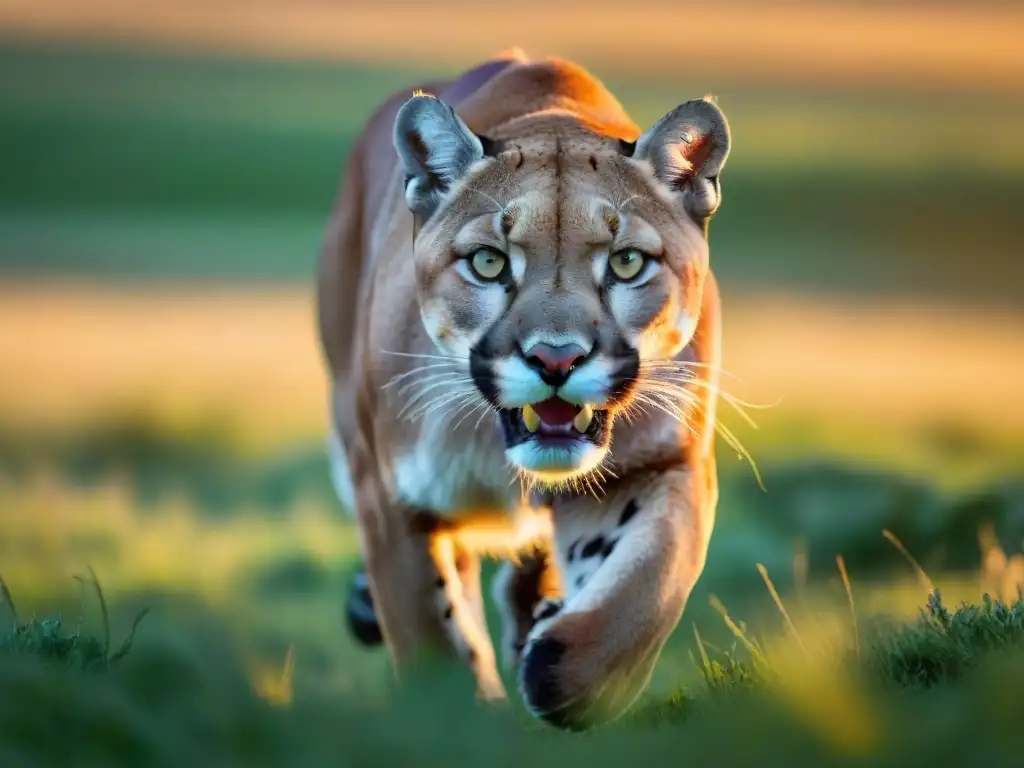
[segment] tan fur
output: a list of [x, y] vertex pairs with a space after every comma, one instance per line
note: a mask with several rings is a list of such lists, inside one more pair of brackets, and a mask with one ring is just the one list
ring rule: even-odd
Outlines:
[[[427, 215], [411, 213], [403, 192], [405, 174], [394, 141], [416, 157], [436, 124], [423, 119], [403, 134], [400, 112], [414, 89], [395, 95], [374, 114], [353, 148], [319, 265], [318, 302], [320, 333], [331, 376], [333, 424], [354, 490], [355, 509], [375, 607], [389, 649], [400, 673], [430, 643], [459, 653], [474, 670], [480, 695], [494, 700], [505, 696], [484, 618], [479, 583], [479, 555], [508, 558], [494, 587], [506, 624], [503, 635], [505, 661], [518, 666], [520, 690], [530, 711], [560, 726], [575, 727], [613, 717], [627, 707], [642, 688], [702, 569], [717, 498], [713, 443], [719, 345], [719, 295], [708, 265], [705, 221], [718, 205], [717, 171], [727, 152], [727, 128], [705, 120], [706, 103], [687, 102], [682, 124], [673, 114], [643, 135], [614, 97], [587, 71], [561, 60], [531, 62], [515, 51], [504, 69], [454, 100], [458, 115], [473, 132], [499, 143], [495, 156], [475, 159], [448, 188], [423, 202]], [[603, 352], [625, 343], [645, 361], [689, 361], [674, 414], [666, 391], [643, 399], [644, 383], [624, 397], [585, 395], [606, 411], [613, 444], [590, 451], [597, 466], [553, 470], [510, 467], [530, 449], [509, 450], [502, 442], [497, 409], [467, 383], [466, 359], [486, 334], [496, 371], [521, 370], [515, 351], [534, 338], [585, 338], [594, 341], [593, 381]], [[598, 285], [594, 272], [622, 242], [663, 255], [651, 279], [638, 288]], [[483, 243], [505, 252], [516, 286], [472, 285], [452, 250]], [[495, 374], [502, 408], [519, 407], [514, 375]], [[700, 167], [725, 135], [711, 181], [700, 176]], [[425, 83], [423, 90], [440, 96], [465, 84]], [[454, 158], [474, 141], [439, 145]], [[662, 177], [668, 173], [693, 174], [675, 188]], [[636, 142], [638, 158], [623, 152], [621, 142]], [[417, 109], [441, 109], [421, 100]]]

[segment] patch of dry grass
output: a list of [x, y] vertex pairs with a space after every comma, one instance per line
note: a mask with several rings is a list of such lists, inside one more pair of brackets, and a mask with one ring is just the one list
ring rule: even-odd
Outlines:
[[185, 500], [168, 499], [142, 505], [134, 496], [131, 478], [114, 475], [87, 487], [78, 486], [39, 468], [28, 479], [0, 480], [0, 561], [5, 579], [22, 592], [45, 593], [91, 565], [101, 574], [106, 593], [113, 598], [140, 590], [181, 591], [202, 595], [205, 601], [224, 607], [230, 606], [255, 572], [285, 557], [333, 566], [356, 555], [357, 547], [352, 526], [324, 505], [300, 501], [269, 516], [266, 510], [236, 510], [233, 515], [215, 519]]

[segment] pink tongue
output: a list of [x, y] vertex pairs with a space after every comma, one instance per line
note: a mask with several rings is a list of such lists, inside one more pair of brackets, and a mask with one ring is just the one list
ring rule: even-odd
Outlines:
[[566, 424], [572, 421], [581, 409], [581, 407], [567, 402], [557, 397], [553, 397], [544, 401], [533, 404], [533, 408], [543, 422], [550, 425], [557, 425]]

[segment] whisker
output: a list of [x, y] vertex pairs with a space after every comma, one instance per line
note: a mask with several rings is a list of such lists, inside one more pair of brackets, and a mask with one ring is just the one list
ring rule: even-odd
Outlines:
[[[464, 389], [453, 392], [446, 391], [437, 397], [428, 400], [420, 405], [416, 410], [409, 414], [409, 419], [414, 420], [423, 417], [435, 410], [456, 400], [469, 397], [473, 394], [471, 390]], [[402, 411], [404, 412], [414, 403], [410, 401]], [[404, 414], [400, 412], [400, 416]]]
[[461, 371], [450, 371], [448, 372], [433, 374], [422, 379], [404, 384], [398, 391], [400, 395], [404, 395], [406, 392], [419, 386], [424, 386], [432, 382], [438, 383], [459, 382], [463, 383], [473, 381]]
[[[669, 387], [664, 389], [651, 388], [652, 382], [644, 380], [642, 389], [635, 394], [637, 398], [646, 398], [650, 404], [681, 423], [685, 424], [691, 433], [696, 436], [694, 429], [688, 418], [675, 403], [664, 403], [659, 398], [674, 394], [683, 399], [684, 391], [680, 388]], [[737, 452], [739, 456], [749, 462], [760, 489], [765, 490], [762, 476], [756, 462], [750, 452], [738, 437], [719, 419], [715, 419], [714, 424], [715, 431], [720, 434], [728, 446]], [[693, 393], [684, 393], [691, 398], [690, 404], [703, 409], [702, 405], [693, 397]]]
[[481, 397], [477, 397], [470, 401], [474, 406], [453, 425], [452, 430], [453, 431], [457, 430], [461, 423], [475, 414], [482, 408], [484, 409], [484, 416], [491, 406]]
[[657, 367], [666, 369], [685, 370], [707, 370], [724, 375], [740, 383], [745, 385], [746, 383], [742, 378], [735, 374], [718, 365], [701, 361], [678, 360], [672, 359], [654, 359], [641, 361], [640, 365], [640, 369]]
[[478, 419], [474, 425], [474, 431], [479, 430], [482, 421], [491, 413], [495, 413], [494, 409], [491, 407], [490, 403], [486, 403], [488, 407], [484, 411]]
[[453, 372], [461, 370], [459, 363], [455, 361], [442, 361], [438, 362], [433, 362], [422, 366], [418, 366], [410, 370], [399, 373], [391, 377], [387, 383], [382, 386], [382, 390], [388, 388], [406, 379], [428, 371], [439, 370]]
[[411, 397], [404, 405], [399, 414], [399, 418], [410, 408], [423, 399], [430, 392], [439, 388], [443, 388], [447, 391], [451, 387], [458, 387], [457, 392], [468, 391], [467, 382], [451, 381], [440, 381], [428, 385]]
[[468, 362], [468, 357], [463, 357], [447, 355], [425, 354], [403, 352], [381, 349], [382, 353], [400, 357], [420, 359], [456, 361]]
[[[769, 406], [759, 406], [747, 403], [735, 397], [729, 393], [709, 385], [705, 382], [699, 381], [688, 381], [687, 385], [691, 384], [701, 386], [722, 398], [728, 404], [754, 429], [759, 428], [753, 418], [746, 412], [745, 407], [758, 408], [765, 408]], [[673, 387], [678, 387], [678, 393], [681, 398], [689, 397], [695, 400], [693, 393], [682, 394], [687, 391], [685, 387], [677, 383], [654, 379], [645, 381], [648, 386], [657, 387], [660, 383], [662, 391], [674, 391]]]

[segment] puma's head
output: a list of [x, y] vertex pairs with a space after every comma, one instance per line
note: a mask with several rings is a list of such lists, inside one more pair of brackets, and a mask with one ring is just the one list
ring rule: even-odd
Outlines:
[[499, 413], [507, 458], [522, 471], [542, 481], [558, 483], [599, 467], [608, 450], [617, 416], [646, 397], [637, 384], [644, 368], [678, 356], [695, 331], [709, 262], [705, 225], [720, 203], [719, 176], [729, 151], [729, 127], [718, 106], [705, 99], [687, 101], [669, 113], [634, 142], [597, 134], [569, 112], [548, 111], [520, 118], [495, 137], [476, 136], [448, 104], [430, 96], [416, 95], [403, 106], [396, 117], [394, 140], [406, 177], [405, 198], [416, 220], [415, 258], [421, 319], [441, 352], [462, 359], [480, 394]]

